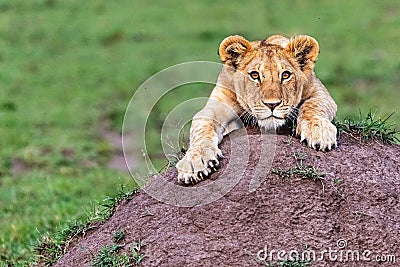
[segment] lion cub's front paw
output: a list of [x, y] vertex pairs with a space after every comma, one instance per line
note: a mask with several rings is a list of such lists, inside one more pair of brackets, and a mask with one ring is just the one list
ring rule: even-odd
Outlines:
[[182, 182], [186, 184], [193, 184], [198, 182], [202, 180], [209, 175], [217, 168], [219, 164], [218, 157], [222, 157], [222, 153], [219, 148], [212, 145], [202, 145], [197, 145], [199, 146], [190, 147], [185, 156], [177, 163], [176, 167], [178, 171], [178, 182]]
[[302, 120], [298, 122], [298, 125], [296, 130], [297, 134], [301, 137], [301, 141], [307, 141], [308, 146], [314, 148], [314, 149], [323, 151], [330, 150], [335, 147], [337, 143], [336, 139], [337, 131], [336, 127], [327, 119], [323, 118], [316, 118], [309, 120]]

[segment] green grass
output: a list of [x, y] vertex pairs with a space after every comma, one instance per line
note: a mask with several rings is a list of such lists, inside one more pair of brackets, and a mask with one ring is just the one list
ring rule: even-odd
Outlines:
[[275, 167], [271, 169], [271, 173], [275, 174], [282, 178], [283, 179], [287, 179], [293, 177], [293, 176], [302, 178], [303, 179], [310, 179], [314, 181], [320, 181], [324, 180], [325, 174], [315, 167], [310, 165], [304, 165], [304, 161], [308, 156], [308, 155], [299, 151], [294, 152], [294, 157], [296, 161], [296, 166], [285, 169], [279, 167]]
[[325, 175], [319, 171], [316, 167], [312, 166], [308, 166], [298, 165], [300, 166], [291, 167], [288, 169], [276, 168], [272, 168], [271, 171], [273, 174], [277, 174], [280, 177], [284, 179], [292, 177], [292, 176], [296, 176], [300, 177], [304, 179], [311, 179], [315, 181], [323, 180], [323, 179]]
[[91, 264], [91, 266], [96, 267], [102, 267], [106, 266], [111, 267], [126, 267], [130, 266], [129, 259], [126, 255], [119, 255], [118, 252], [122, 246], [117, 244], [110, 244], [112, 245], [107, 245], [102, 248], [98, 255], [95, 255], [93, 260]]
[[130, 247], [130, 254], [119, 254], [119, 250], [124, 246], [116, 244], [110, 244], [112, 245], [107, 245], [102, 248], [98, 255], [94, 255], [93, 259], [90, 266], [97, 267], [130, 267], [140, 265], [146, 257], [145, 254], [140, 254], [140, 248], [139, 251], [135, 244]]
[[[123, 187], [121, 187], [116, 195], [112, 197], [107, 197], [97, 204], [93, 204], [91, 208], [82, 219], [69, 221], [67, 224], [57, 229], [54, 234], [47, 235], [43, 235], [39, 243], [35, 245], [34, 251], [36, 254], [39, 261], [47, 266], [52, 264], [58, 260], [63, 254], [66, 247], [73, 238], [82, 236], [89, 230], [95, 228], [95, 223], [101, 223], [108, 219], [113, 213], [116, 206], [120, 201], [124, 200], [129, 201], [132, 197], [135, 191], [128, 191]], [[119, 229], [114, 233], [113, 238], [115, 243], [120, 242], [126, 236], [123, 230]]]
[[97, 255], [92, 255], [92, 259], [91, 266], [96, 267], [129, 267], [139, 265], [142, 263], [146, 256], [145, 254], [141, 253], [141, 249], [147, 245], [143, 241], [139, 240], [138, 242], [133, 242], [130, 246], [130, 253], [126, 254], [127, 253], [119, 253], [120, 249], [124, 247], [124, 245], [120, 245], [115, 243], [110, 245], [105, 245], [100, 251]]
[[[398, 109], [400, 70], [398, 42], [400, 25], [399, 4], [395, 1], [356, 0], [352, 1], [255, 1], [247, 3], [236, 0], [228, 2], [207, 0], [183, 3], [177, 0], [161, 1], [117, 1], [1, 0], [0, 5], [0, 241], [0, 266], [25, 266], [32, 262], [35, 254], [31, 247], [44, 235], [50, 236], [58, 229], [68, 227], [68, 221], [84, 221], [92, 202], [113, 194], [121, 183], [132, 189], [134, 184], [128, 175], [107, 169], [106, 163], [112, 153], [110, 144], [99, 133], [99, 126], [103, 120], [111, 120], [113, 129], [120, 130], [125, 109], [134, 91], [151, 75], [169, 66], [179, 63], [198, 60], [220, 61], [216, 52], [220, 41], [230, 34], [241, 34], [250, 40], [261, 39], [276, 32], [288, 36], [301, 33], [311, 35], [319, 41], [321, 51], [316, 67], [316, 73], [330, 91], [339, 106], [338, 120], [357, 118], [359, 109], [365, 114], [370, 108], [379, 110], [378, 116], [384, 117], [396, 110], [391, 119], [396, 125], [400, 120], [400, 113]], [[174, 105], [194, 96], [207, 96], [213, 88], [208, 85], [182, 86], [158, 104], [152, 115], [148, 133], [149, 148], [155, 158], [159, 158], [159, 125]]]
[[113, 239], [115, 243], [117, 243], [122, 240], [123, 240], [124, 236], [125, 238], [125, 233], [122, 229], [118, 229], [113, 235]]
[[345, 119], [342, 121], [336, 121], [335, 123], [338, 129], [340, 136], [343, 132], [349, 134], [356, 138], [360, 139], [364, 141], [376, 140], [380, 141], [384, 143], [392, 144], [396, 144], [400, 142], [399, 135], [400, 137], [400, 131], [396, 129], [389, 119], [393, 116], [393, 113], [388, 116], [384, 118], [376, 118], [376, 115], [370, 111], [365, 117], [360, 113], [359, 119]]

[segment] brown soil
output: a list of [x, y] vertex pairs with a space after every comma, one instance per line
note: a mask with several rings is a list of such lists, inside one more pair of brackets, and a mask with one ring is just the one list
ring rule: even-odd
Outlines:
[[[141, 190], [131, 200], [120, 203], [112, 217], [106, 222], [72, 243], [65, 254], [54, 266], [89, 266], [93, 256], [104, 246], [113, 243], [113, 233], [120, 228], [127, 234], [122, 241], [126, 253], [133, 241], [143, 240], [148, 244], [140, 251], [147, 256], [140, 266], [266, 266], [265, 262], [257, 260], [258, 256], [269, 261], [271, 251], [273, 261], [278, 261], [278, 251], [315, 252], [316, 259], [311, 266], [398, 266], [389, 255], [395, 255], [400, 262], [400, 145], [385, 145], [375, 142], [364, 144], [349, 136], [341, 136], [338, 148], [326, 153], [314, 151], [301, 144], [298, 140], [285, 135], [278, 135], [273, 167], [285, 169], [296, 166], [300, 161], [293, 155], [306, 154], [303, 164], [317, 167], [319, 171], [325, 174], [324, 180], [316, 181], [295, 176], [284, 179], [266, 169], [266, 180], [253, 192], [249, 192], [249, 182], [259, 161], [260, 149], [260, 135], [253, 132], [249, 135], [250, 145], [250, 160], [244, 175], [237, 184], [228, 194], [209, 204], [187, 208], [173, 206], [157, 201]], [[231, 140], [227, 139], [220, 145], [226, 157], [221, 161], [221, 169], [209, 179], [196, 186], [200, 186], [217, 181], [219, 176], [228, 166]], [[175, 181], [177, 176], [176, 169], [172, 169], [157, 177], [155, 181]], [[379, 257], [387, 256], [387, 262], [378, 263]], [[262, 251], [265, 247], [267, 251], [267, 255]]]

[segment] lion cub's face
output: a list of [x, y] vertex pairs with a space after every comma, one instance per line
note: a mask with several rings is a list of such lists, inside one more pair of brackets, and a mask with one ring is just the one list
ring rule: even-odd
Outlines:
[[306, 36], [300, 36], [290, 40], [281, 36], [272, 36], [264, 41], [250, 42], [240, 36], [231, 36], [222, 41], [219, 51], [223, 63], [227, 66], [227, 74], [232, 77], [234, 89], [239, 102], [246, 111], [257, 119], [258, 125], [267, 129], [275, 129], [285, 124], [288, 119], [295, 119], [297, 108], [301, 101], [303, 86], [311, 79], [314, 65], [319, 49], [318, 44], [313, 38]]

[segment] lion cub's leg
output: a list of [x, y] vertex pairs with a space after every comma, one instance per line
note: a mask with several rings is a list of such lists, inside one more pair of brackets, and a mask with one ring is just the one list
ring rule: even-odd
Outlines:
[[330, 150], [337, 145], [336, 137], [337, 133], [337, 129], [331, 122], [335, 115], [337, 107], [334, 101], [324, 87], [323, 89], [317, 92], [307, 100], [303, 104], [300, 108], [300, 113], [297, 122], [297, 127], [296, 131], [302, 141], [307, 141], [308, 146], [318, 150], [327, 151], [325, 150]]
[[220, 139], [221, 126], [220, 126], [212, 119], [200, 116], [196, 116], [193, 120], [190, 132], [190, 145], [183, 159], [178, 162], [176, 166], [178, 170], [178, 181], [183, 182], [187, 184], [192, 183], [196, 183], [202, 180], [210, 174], [219, 164], [218, 158], [223, 156], [218, 146]]
[[194, 116], [190, 131], [190, 142], [189, 147], [184, 157], [176, 165], [178, 172], [178, 181], [188, 184], [191, 183], [196, 183], [202, 180], [206, 177], [211, 174], [214, 169], [218, 167], [219, 163], [218, 158], [223, 156], [218, 146], [219, 142], [221, 141], [224, 133], [226, 133], [225, 129], [231, 122], [237, 118], [233, 103], [225, 93], [224, 98], [214, 97], [222, 94], [220, 89], [214, 89], [214, 92], [204, 108]]

